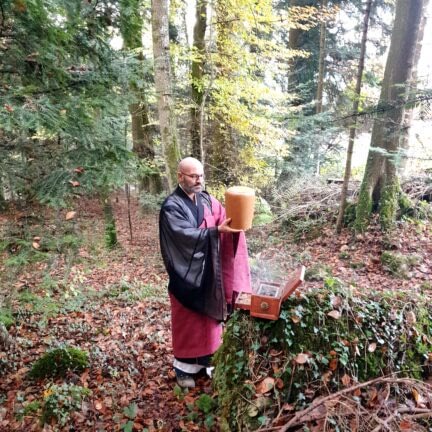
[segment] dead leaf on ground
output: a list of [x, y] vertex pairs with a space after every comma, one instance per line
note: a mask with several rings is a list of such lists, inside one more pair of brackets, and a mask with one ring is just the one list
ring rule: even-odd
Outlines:
[[309, 357], [307, 354], [303, 353], [300, 353], [296, 356], [295, 361], [298, 364], [304, 364], [308, 361]]
[[255, 389], [258, 394], [262, 394], [266, 393], [270, 391], [274, 388], [275, 384], [275, 379], [271, 377], [266, 377], [256, 385]]
[[65, 220], [70, 220], [74, 219], [76, 215], [76, 211], [70, 211], [66, 213]]
[[337, 310], [334, 310], [330, 311], [327, 315], [337, 320], [340, 319], [341, 315], [341, 313]]
[[376, 350], [377, 346], [378, 345], [374, 342], [372, 343], [370, 343], [368, 347], [368, 351], [372, 353]]
[[351, 383], [351, 378], [348, 374], [344, 374], [341, 379], [342, 384], [346, 387], [348, 387]]

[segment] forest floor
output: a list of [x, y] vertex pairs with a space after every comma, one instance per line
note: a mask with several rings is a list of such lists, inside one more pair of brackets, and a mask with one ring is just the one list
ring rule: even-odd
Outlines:
[[[7, 236], [21, 228], [30, 231], [34, 235], [32, 249], [43, 250], [45, 232], [47, 237], [66, 224], [74, 231], [82, 234], [84, 241], [76, 248], [73, 258], [66, 252], [41, 262], [26, 262], [25, 266], [6, 262], [17, 250], [5, 251], [0, 257], [0, 297], [9, 298], [8, 305], [15, 313], [16, 322], [9, 330], [14, 344], [5, 351], [0, 351], [0, 431], [133, 431], [202, 431], [213, 420], [197, 403], [204, 393], [213, 396], [209, 378], [200, 378], [195, 389], [185, 392], [176, 386], [172, 365], [169, 304], [166, 291], [167, 280], [160, 256], [158, 242], [157, 213], [143, 214], [136, 200], [131, 203], [132, 241], [125, 197], [121, 193], [114, 202], [119, 247], [107, 252], [103, 245], [103, 211], [96, 200], [84, 200], [76, 204], [74, 220], [65, 222], [63, 214], [54, 215], [38, 208], [0, 215], [0, 233]], [[432, 227], [430, 223], [401, 223], [391, 237], [383, 238], [378, 228], [373, 226], [365, 235], [354, 235], [347, 229], [338, 237], [331, 226], [322, 228], [316, 238], [295, 243], [274, 226], [254, 227], [248, 234], [253, 275], [263, 277], [263, 269], [267, 270], [270, 278], [281, 277], [300, 262], [314, 272], [300, 289], [307, 290], [322, 286], [324, 278], [331, 276], [362, 290], [395, 290], [432, 291]], [[77, 347], [89, 352], [91, 366], [82, 373], [56, 379], [31, 380], [28, 375], [31, 366], [43, 353], [60, 344]], [[400, 254], [415, 257], [404, 269], [405, 277], [397, 277], [382, 265], [381, 256], [384, 246]], [[67, 387], [75, 385], [84, 386], [91, 390], [78, 409], [69, 413], [67, 407], [74, 402], [63, 398]], [[53, 409], [59, 420], [42, 425], [40, 420], [44, 405], [54, 391], [58, 392]], [[52, 383], [66, 386], [53, 391]]]

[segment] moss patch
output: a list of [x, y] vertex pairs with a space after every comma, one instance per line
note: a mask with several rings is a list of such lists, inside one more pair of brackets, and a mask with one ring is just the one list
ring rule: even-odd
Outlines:
[[46, 353], [35, 362], [29, 373], [30, 377], [38, 379], [41, 378], [63, 376], [69, 371], [81, 371], [89, 366], [88, 354], [85, 352], [75, 348], [65, 347], [63, 348], [57, 348]]

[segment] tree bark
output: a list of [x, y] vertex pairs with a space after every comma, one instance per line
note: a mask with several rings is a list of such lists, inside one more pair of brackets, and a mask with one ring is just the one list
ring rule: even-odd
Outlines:
[[155, 86], [157, 95], [159, 123], [162, 147], [165, 161], [168, 190], [173, 190], [176, 183], [177, 173], [177, 167], [180, 157], [174, 109], [174, 102], [172, 92], [169, 41], [168, 10], [168, 0], [152, 0], [152, 25], [153, 49], [155, 73]]
[[[136, 102], [129, 104], [129, 110], [131, 117], [131, 127], [133, 151], [137, 155], [139, 159], [151, 164], [154, 160], [155, 150], [154, 151], [155, 143], [154, 141], [155, 135], [154, 127], [151, 126], [149, 111], [144, 92], [133, 80], [130, 86]], [[136, 58], [140, 65], [139, 71], [143, 71], [144, 57], [142, 51], [142, 33], [143, 19], [140, 13], [141, 4], [140, 0], [120, 0], [120, 31], [123, 38], [125, 48], [131, 50], [137, 51]], [[161, 192], [162, 188], [160, 173], [156, 171], [139, 178], [139, 189], [154, 194]], [[140, 77], [144, 81], [146, 77]]]
[[397, 167], [400, 145], [400, 134], [406, 100], [406, 85], [411, 75], [423, 8], [424, 0], [413, 0], [409, 2], [405, 0], [397, 0], [394, 26], [380, 96], [379, 107], [383, 112], [382, 117], [375, 119], [373, 127], [370, 148], [364, 176], [361, 187], [357, 208], [355, 225], [356, 229], [362, 231], [367, 227], [370, 215], [373, 209], [379, 208], [381, 225], [384, 230], [390, 229], [395, 221], [400, 187], [398, 182]]
[[205, 38], [207, 14], [207, 0], [197, 0], [196, 7], [196, 21], [193, 34], [193, 59], [191, 67], [191, 95], [192, 99], [191, 118], [191, 132], [192, 156], [200, 160], [204, 160], [204, 150], [202, 145], [201, 126], [201, 110], [205, 109], [202, 105], [203, 101], [203, 76], [204, 66], [205, 44]]
[[[323, 96], [323, 87], [325, 72], [326, 41], [326, 23], [323, 18], [320, 25], [320, 46], [319, 50], [318, 71], [317, 89], [316, 98], [316, 113], [318, 114], [322, 112]], [[323, 11], [327, 6], [327, 0], [321, 0], [321, 10]]]
[[341, 232], [346, 205], [346, 200], [349, 181], [351, 174], [351, 166], [354, 143], [356, 132], [357, 117], [361, 92], [362, 80], [366, 51], [366, 46], [369, 24], [369, 22], [372, 0], [367, 0], [363, 20], [363, 25], [359, 63], [357, 71], [355, 94], [355, 98], [353, 104], [352, 117], [352, 124], [349, 131], [349, 139], [344, 177], [344, 181], [342, 186], [341, 197], [338, 216], [336, 226], [336, 230], [339, 234]]
[[[409, 133], [413, 117], [414, 109], [411, 108], [406, 110], [404, 117], [403, 124], [401, 142], [401, 148], [402, 154], [400, 163], [398, 167], [398, 174], [402, 176], [405, 171], [407, 160], [407, 153], [409, 149]], [[424, 35], [424, 32], [427, 20], [427, 13], [426, 13], [429, 0], [425, 0], [423, 7], [423, 14], [420, 25], [415, 55], [414, 57], [413, 68], [410, 81], [411, 93], [414, 93], [417, 88], [417, 68], [422, 49], [422, 43]]]
[[[316, 92], [316, 114], [320, 114], [323, 109], [323, 91], [325, 71], [326, 44], [326, 22], [323, 17], [320, 26], [320, 43], [318, 65], [317, 94]], [[316, 150], [316, 175], [318, 176], [320, 173], [320, 145], [318, 144]], [[327, 6], [328, 0], [321, 0], [320, 7], [323, 12]]]

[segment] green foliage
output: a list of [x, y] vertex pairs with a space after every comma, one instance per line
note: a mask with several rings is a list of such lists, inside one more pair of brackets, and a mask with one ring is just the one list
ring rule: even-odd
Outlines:
[[6, 1], [2, 8], [2, 27], [8, 34], [13, 31], [14, 38], [7, 37], [2, 52], [2, 72], [3, 84], [0, 90], [0, 130], [4, 144], [0, 150], [0, 182], [6, 185], [13, 199], [37, 200], [57, 207], [64, 207], [71, 198], [96, 189], [111, 188], [124, 179], [129, 168], [130, 154], [124, 132], [124, 126], [128, 117], [127, 100], [122, 90], [130, 72], [128, 57], [123, 57], [111, 47], [110, 42], [114, 8], [106, 3], [97, 7], [85, 2], [70, 2], [63, 0], [22, 2], [17, 7], [13, 1]]
[[89, 361], [87, 353], [76, 348], [66, 347], [62, 347], [47, 352], [34, 363], [29, 373], [29, 377], [37, 379], [48, 377], [64, 376], [69, 371], [76, 371], [78, 372], [83, 370], [89, 366]]
[[112, 249], [117, 246], [118, 242], [115, 221], [116, 220], [112, 220], [105, 224], [105, 244], [108, 249]]
[[144, 192], [140, 194], [139, 201], [141, 207], [144, 213], [149, 213], [154, 212], [159, 210], [162, 204], [166, 197], [165, 193], [158, 194], [156, 195]]
[[306, 281], [322, 281], [329, 276], [331, 276], [331, 268], [328, 266], [324, 264], [318, 263], [307, 268], [305, 272], [305, 276], [304, 276]]
[[397, 212], [399, 208], [398, 204], [400, 192], [400, 186], [398, 181], [396, 181], [392, 184], [386, 185], [383, 190], [381, 195], [380, 204], [380, 221], [383, 231], [387, 231], [391, 230], [394, 226], [396, 219]]
[[324, 221], [323, 219], [303, 218], [292, 218], [284, 221], [284, 226], [292, 231], [294, 240], [296, 243], [300, 243], [304, 241], [311, 240], [318, 238], [321, 234]]
[[131, 404], [124, 408], [123, 410], [123, 414], [127, 417], [132, 420], [136, 417], [137, 413], [138, 407], [136, 403], [131, 403]]
[[343, 222], [345, 226], [349, 227], [353, 226], [356, 218], [356, 204], [354, 203], [347, 203], [345, 208], [344, 215], [344, 220]]
[[355, 231], [364, 232], [369, 224], [369, 222], [372, 210], [372, 199], [367, 188], [366, 187], [365, 182], [363, 182], [361, 188], [356, 209], [356, 218], [354, 224]]
[[[332, 278], [328, 278], [323, 289], [311, 292], [299, 298], [291, 297], [284, 303], [278, 321], [269, 321], [251, 318], [244, 312], [236, 312], [228, 323], [222, 345], [215, 356], [214, 386], [217, 392], [221, 419], [232, 430], [253, 430], [259, 427], [258, 416], [274, 418], [278, 411], [277, 406], [281, 401], [293, 404], [299, 409], [307, 405], [315, 398], [337, 390], [354, 381], [365, 381], [384, 375], [396, 373], [400, 376], [419, 378], [427, 371], [428, 353], [432, 348], [430, 340], [432, 333], [432, 311], [428, 298], [414, 298], [401, 293], [355, 293], [343, 287], [341, 282]], [[269, 403], [258, 404], [259, 382], [265, 378], [279, 380], [279, 385], [265, 393], [273, 400]]]
[[395, 276], [403, 278], [407, 278], [409, 275], [409, 271], [411, 267], [419, 263], [419, 256], [415, 254], [405, 255], [389, 251], [384, 251], [381, 256], [381, 262], [384, 268], [390, 273]]
[[13, 317], [12, 313], [9, 309], [1, 308], [0, 309], [0, 323], [2, 323], [6, 328], [7, 329], [13, 325], [14, 325], [15, 321], [14, 317]]
[[58, 422], [60, 426], [65, 426], [69, 422], [71, 412], [81, 410], [82, 403], [85, 398], [91, 395], [91, 390], [87, 388], [66, 383], [59, 385], [52, 384], [48, 386], [44, 392], [44, 396], [42, 409], [41, 420], [42, 424], [50, 423], [53, 418]]
[[265, 199], [261, 197], [257, 197], [255, 203], [254, 217], [252, 226], [260, 226], [265, 225], [272, 222], [274, 218], [270, 206]]

